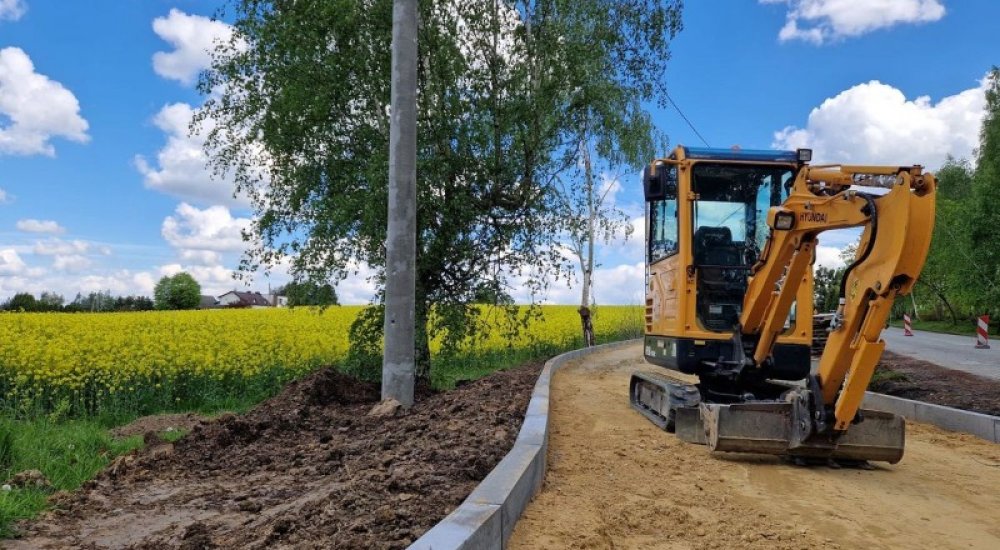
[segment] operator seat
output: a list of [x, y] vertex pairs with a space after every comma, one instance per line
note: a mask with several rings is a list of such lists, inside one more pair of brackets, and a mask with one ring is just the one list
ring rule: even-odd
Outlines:
[[703, 324], [711, 330], [730, 330], [738, 317], [747, 285], [747, 277], [741, 249], [732, 239], [732, 233], [729, 227], [702, 226], [697, 229], [694, 235], [694, 262], [699, 274], [696, 308]]

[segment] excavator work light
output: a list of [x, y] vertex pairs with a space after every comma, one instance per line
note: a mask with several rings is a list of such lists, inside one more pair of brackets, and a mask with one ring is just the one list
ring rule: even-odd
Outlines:
[[798, 161], [801, 162], [810, 162], [812, 157], [812, 150], [810, 149], [801, 148], [796, 150]]
[[775, 214], [774, 223], [774, 229], [779, 230], [789, 230], [793, 227], [795, 218], [794, 213], [787, 211], [780, 211]]

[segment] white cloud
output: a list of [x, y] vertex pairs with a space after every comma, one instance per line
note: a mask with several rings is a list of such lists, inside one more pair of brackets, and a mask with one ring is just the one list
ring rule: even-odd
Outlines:
[[164, 219], [161, 230], [162, 235], [172, 247], [183, 250], [200, 250], [222, 252], [242, 252], [246, 245], [242, 238], [242, 231], [249, 225], [250, 220], [246, 218], [234, 218], [226, 206], [214, 206], [203, 209], [199, 209], [186, 203], [181, 203], [176, 210], [176, 214]]
[[11, 201], [12, 197], [2, 188], [0, 188], [0, 205], [5, 204]]
[[759, 0], [763, 4], [785, 3], [788, 7], [786, 23], [779, 33], [780, 41], [799, 40], [820, 44], [841, 38], [859, 36], [880, 29], [888, 28], [896, 25], [925, 23], [940, 20], [945, 14], [945, 7], [940, 0], [809, 0]]
[[200, 72], [211, 66], [211, 53], [218, 42], [225, 42], [231, 39], [234, 30], [230, 25], [201, 16], [188, 14], [172, 8], [167, 16], [154, 19], [153, 24], [154, 32], [162, 39], [176, 48], [170, 52], [156, 52], [153, 57], [153, 66], [156, 73], [165, 78], [176, 80], [186, 85], [192, 84]]
[[222, 260], [221, 254], [217, 252], [206, 250], [180, 250], [180, 260], [197, 265], [204, 265], [208, 266], [220, 264]]
[[27, 11], [27, 4], [22, 0], [0, 0], [0, 21], [6, 20], [11, 21], [16, 21], [22, 17]]
[[88, 123], [79, 114], [80, 107], [75, 95], [57, 82], [36, 72], [32, 62], [24, 51], [15, 47], [0, 49], [0, 115], [9, 119], [9, 123], [0, 126], [0, 154], [32, 155], [39, 154], [54, 156], [55, 150], [49, 140], [54, 137], [61, 137], [84, 144], [90, 139], [87, 133]]
[[[74, 280], [74, 285], [64, 292], [64, 296], [71, 301], [73, 296], [76, 292], [84, 293], [108, 291], [113, 295], [123, 295], [136, 294], [152, 296], [154, 282], [151, 275], [147, 272], [133, 272], [129, 270], [120, 270], [107, 274], [93, 274], [84, 276]], [[50, 288], [60, 288], [54, 286]]]
[[27, 267], [25, 263], [20, 257], [16, 250], [10, 248], [5, 249], [0, 249], [0, 275], [15, 275], [20, 274], [25, 271]]
[[91, 267], [92, 263], [91, 260], [84, 256], [76, 254], [69, 255], [56, 255], [53, 260], [53, 268], [60, 271], [73, 272], [79, 272]]
[[360, 265], [355, 262], [348, 266], [349, 274], [345, 279], [336, 283], [336, 290], [339, 303], [346, 305], [368, 304], [375, 296], [377, 289], [374, 279], [377, 274], [376, 270], [367, 265]]
[[[595, 268], [594, 273], [593, 299], [599, 304], [612, 305], [638, 305], [644, 303], [645, 265], [640, 254], [640, 261], [635, 263], [625, 263]], [[573, 285], [569, 286], [564, 278], [553, 282], [543, 295], [533, 297], [525, 283], [525, 276], [515, 276], [511, 278], [511, 294], [516, 303], [530, 303], [533, 299], [546, 304], [579, 304], [581, 296], [578, 266], [574, 266]], [[338, 286], [338, 296], [340, 291]]]
[[88, 252], [90, 248], [90, 244], [84, 241], [79, 240], [67, 241], [57, 238], [53, 238], [42, 241], [36, 241], [32, 251], [38, 255], [60, 255], [83, 254]]
[[49, 220], [23, 219], [16, 222], [16, 228], [23, 232], [37, 233], [60, 234], [65, 232], [65, 228], [59, 225], [56, 221]]
[[185, 103], [175, 103], [164, 106], [154, 118], [153, 123], [167, 134], [167, 143], [157, 154], [155, 167], [142, 155], [135, 156], [135, 165], [144, 178], [146, 188], [166, 193], [184, 200], [201, 204], [224, 204], [232, 206], [246, 206], [250, 203], [244, 197], [234, 198], [235, 184], [231, 178], [214, 178], [208, 167], [209, 158], [204, 151], [205, 140], [213, 125], [211, 121], [205, 121], [197, 133], [190, 135], [189, 128], [196, 109]]
[[814, 149], [816, 162], [837, 162], [863, 164], [920, 164], [934, 168], [940, 167], [948, 154], [958, 158], [970, 158], [977, 144], [985, 106], [985, 79], [979, 86], [942, 99], [934, 104], [927, 95], [908, 100], [901, 90], [877, 81], [857, 85], [828, 99], [810, 112], [805, 128], [789, 126], [774, 134], [773, 147], [784, 149], [807, 147]]
[[844, 265], [843, 261], [840, 257], [842, 250], [836, 247], [830, 246], [818, 245], [816, 248], [816, 256], [815, 267], [823, 267], [836, 268]]

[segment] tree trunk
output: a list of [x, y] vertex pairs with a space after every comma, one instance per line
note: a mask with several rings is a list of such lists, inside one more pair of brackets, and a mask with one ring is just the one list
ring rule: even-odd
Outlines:
[[[926, 283], [922, 283], [926, 286], [933, 292], [948, 309], [951, 317], [953, 326], [958, 324], [957, 314], [942, 290], [937, 285]], [[920, 278], [917, 283], [923, 282]]]
[[592, 300], [592, 280], [594, 261], [595, 218], [596, 214], [592, 167], [588, 141], [582, 142], [582, 150], [585, 174], [585, 190], [588, 209], [587, 227], [585, 236], [586, 244], [585, 258], [581, 258], [582, 277], [583, 279], [581, 301], [579, 312], [581, 318], [584, 347], [591, 347], [595, 345], [591, 314], [589, 307]]
[[912, 289], [910, 294], [912, 307], [915, 320], [919, 321], [921, 320], [918, 311], [917, 305], [915, 299], [915, 293]]
[[386, 256], [385, 340], [383, 361], [381, 394], [383, 399], [395, 399], [408, 409], [413, 403], [415, 368], [415, 338], [416, 178], [417, 4], [417, 0], [394, 0], [392, 33], [390, 146]]

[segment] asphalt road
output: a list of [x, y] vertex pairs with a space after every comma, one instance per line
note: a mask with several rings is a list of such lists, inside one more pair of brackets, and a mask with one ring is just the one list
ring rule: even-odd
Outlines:
[[989, 378], [1000, 380], [1000, 340], [991, 340], [991, 349], [975, 349], [975, 337], [944, 334], [920, 331], [914, 331], [914, 337], [904, 337], [902, 329], [891, 327], [883, 331], [882, 337], [886, 342], [888, 351], [927, 361], [947, 368], [964, 371]]

